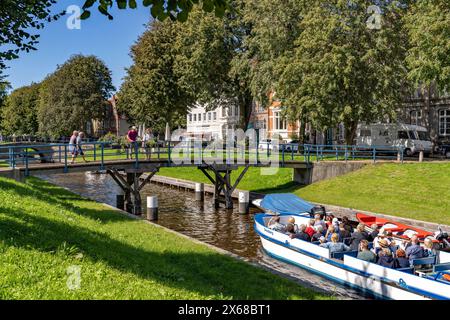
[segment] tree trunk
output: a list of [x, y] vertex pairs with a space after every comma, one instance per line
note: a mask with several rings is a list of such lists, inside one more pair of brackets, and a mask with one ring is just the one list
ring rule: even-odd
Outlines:
[[354, 120], [348, 121], [350, 122], [345, 123], [345, 136], [346, 144], [349, 145], [353, 145], [356, 137], [356, 133], [358, 124], [358, 122]]

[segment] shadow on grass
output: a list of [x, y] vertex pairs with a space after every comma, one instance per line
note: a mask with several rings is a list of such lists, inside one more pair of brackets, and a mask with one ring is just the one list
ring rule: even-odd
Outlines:
[[293, 193], [298, 190], [307, 186], [303, 185], [302, 185], [295, 182], [291, 181], [273, 188], [267, 188], [254, 190], [250, 190], [253, 192], [265, 194], [274, 193]]
[[72, 212], [83, 217], [103, 223], [114, 222], [127, 221], [127, 217], [119, 214], [111, 210], [99, 210], [79, 207], [67, 201], [73, 201], [94, 202], [56, 186], [54, 186], [42, 180], [35, 178], [28, 178], [25, 185], [17, 183], [12, 180], [0, 179], [0, 188], [4, 190], [9, 190], [21, 196], [28, 197], [32, 197], [40, 201], [42, 201], [54, 206], [58, 206], [64, 209]]
[[[78, 226], [24, 213], [20, 211], [7, 208], [0, 206], [0, 211], [14, 219], [4, 218], [0, 219], [0, 240], [6, 245], [36, 250], [47, 253], [53, 252], [65, 242], [70, 246], [75, 246], [83, 252], [84, 258], [105, 263], [111, 267], [126, 273], [132, 273], [140, 278], [152, 280], [174, 288], [178, 288], [198, 293], [205, 296], [215, 296], [219, 294], [236, 299], [287, 299], [291, 297], [286, 288], [287, 281], [273, 276], [263, 271], [214, 252], [206, 253], [191, 251], [183, 252], [178, 248], [167, 248], [161, 252], [137, 247], [115, 240], [106, 234], [101, 233]], [[295, 294], [307, 299], [315, 299], [314, 292], [297, 287], [292, 290]], [[141, 236], [149, 236], [148, 233]]]

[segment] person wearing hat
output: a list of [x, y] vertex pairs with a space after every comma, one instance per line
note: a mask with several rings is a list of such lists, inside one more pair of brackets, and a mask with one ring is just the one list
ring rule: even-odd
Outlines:
[[378, 255], [378, 264], [384, 267], [393, 268], [395, 267], [395, 260], [389, 247], [388, 246], [387, 241], [384, 241], [384, 239], [379, 243], [383, 242], [383, 246], [386, 245], [387, 247], [383, 247], [380, 251]]
[[128, 131], [127, 136], [127, 140], [129, 143], [129, 147], [130, 151], [131, 159], [133, 159], [133, 154], [135, 151], [136, 146], [137, 148], [137, 142], [138, 132], [136, 126], [132, 126], [130, 130]]

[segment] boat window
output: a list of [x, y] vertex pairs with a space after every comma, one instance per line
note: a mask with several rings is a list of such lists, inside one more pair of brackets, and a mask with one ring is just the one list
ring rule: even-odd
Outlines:
[[407, 131], [398, 131], [398, 139], [409, 139]]

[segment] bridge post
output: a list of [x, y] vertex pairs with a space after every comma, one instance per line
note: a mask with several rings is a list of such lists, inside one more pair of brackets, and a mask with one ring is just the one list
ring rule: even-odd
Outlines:
[[143, 169], [132, 169], [120, 170], [125, 173], [126, 177], [123, 176], [118, 169], [112, 168], [108, 168], [107, 172], [114, 180], [119, 186], [123, 190], [125, 199], [125, 209], [126, 211], [135, 215], [142, 215], [142, 200], [140, 192], [143, 188], [159, 170], [159, 167], [154, 167], [142, 183], [140, 180], [141, 176], [145, 173]]
[[[220, 207], [220, 204], [224, 204], [226, 209], [233, 209], [233, 200], [232, 195], [238, 185], [251, 165], [246, 165], [245, 169], [241, 173], [233, 185], [231, 183], [231, 173], [239, 168], [235, 165], [208, 165], [206, 164], [198, 167], [205, 175], [215, 186], [214, 197], [214, 205], [216, 209]], [[213, 172], [215, 178], [211, 177], [211, 175], [205, 170], [209, 170]]]

